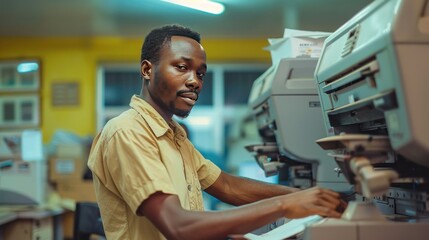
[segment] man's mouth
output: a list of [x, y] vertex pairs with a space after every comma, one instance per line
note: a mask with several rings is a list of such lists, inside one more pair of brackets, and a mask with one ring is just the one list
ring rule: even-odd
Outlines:
[[198, 97], [197, 93], [193, 92], [184, 92], [186, 93], [181, 93], [180, 96], [183, 97], [188, 98], [195, 101], [199, 98]]
[[195, 92], [183, 92], [178, 95], [183, 98], [188, 104], [192, 105], [196, 104], [195, 103], [198, 99], [198, 94]]

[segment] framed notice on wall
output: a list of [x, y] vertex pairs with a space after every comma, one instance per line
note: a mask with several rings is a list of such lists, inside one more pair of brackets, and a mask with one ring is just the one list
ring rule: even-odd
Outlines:
[[79, 103], [79, 84], [75, 81], [71, 81], [69, 82], [56, 82], [52, 84], [52, 102], [53, 106], [77, 106]]

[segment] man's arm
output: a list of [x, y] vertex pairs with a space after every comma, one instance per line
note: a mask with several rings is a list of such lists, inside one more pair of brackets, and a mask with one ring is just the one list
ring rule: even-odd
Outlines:
[[224, 239], [228, 236], [236, 234], [244, 234], [276, 220], [282, 217], [294, 218], [298, 218], [316, 214], [329, 217], [340, 217], [340, 213], [335, 210], [340, 204], [339, 194], [328, 189], [313, 188], [285, 195], [278, 196], [266, 199], [239, 207], [230, 210], [202, 212], [198, 211], [189, 211], [182, 208], [179, 200], [176, 195], [166, 194], [159, 192], [153, 194], [143, 202], [137, 211], [139, 215], [144, 215], [158, 228], [167, 239]]
[[276, 196], [283, 195], [295, 192], [300, 191], [300, 189], [284, 186], [282, 185], [266, 183], [248, 178], [240, 177], [229, 174], [225, 172], [221, 172], [221, 173], [217, 180], [209, 187], [205, 191], [211, 195], [226, 203], [237, 206], [241, 205]]

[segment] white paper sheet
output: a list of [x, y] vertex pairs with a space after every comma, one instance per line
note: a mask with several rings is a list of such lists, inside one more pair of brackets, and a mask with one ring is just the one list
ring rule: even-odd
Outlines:
[[42, 135], [40, 130], [25, 130], [22, 132], [21, 145], [22, 159], [25, 161], [39, 161], [43, 160], [43, 152]]
[[306, 226], [314, 223], [319, 222], [325, 219], [318, 215], [313, 215], [304, 218], [296, 219], [291, 220], [283, 225], [276, 228], [266, 233], [261, 235], [257, 235], [250, 233], [246, 234], [245, 237], [250, 240], [281, 240], [289, 238], [299, 233], [303, 232]]
[[294, 37], [299, 37], [318, 38], [325, 38], [332, 34], [331, 33], [331, 32], [312, 31], [308, 31], [292, 29], [285, 28], [283, 37], [285, 38]]

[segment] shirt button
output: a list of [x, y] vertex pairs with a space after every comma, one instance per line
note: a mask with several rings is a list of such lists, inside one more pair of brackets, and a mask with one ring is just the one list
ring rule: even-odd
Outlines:
[[192, 188], [192, 186], [191, 185], [187, 185], [189, 186], [187, 187], [190, 192]]

